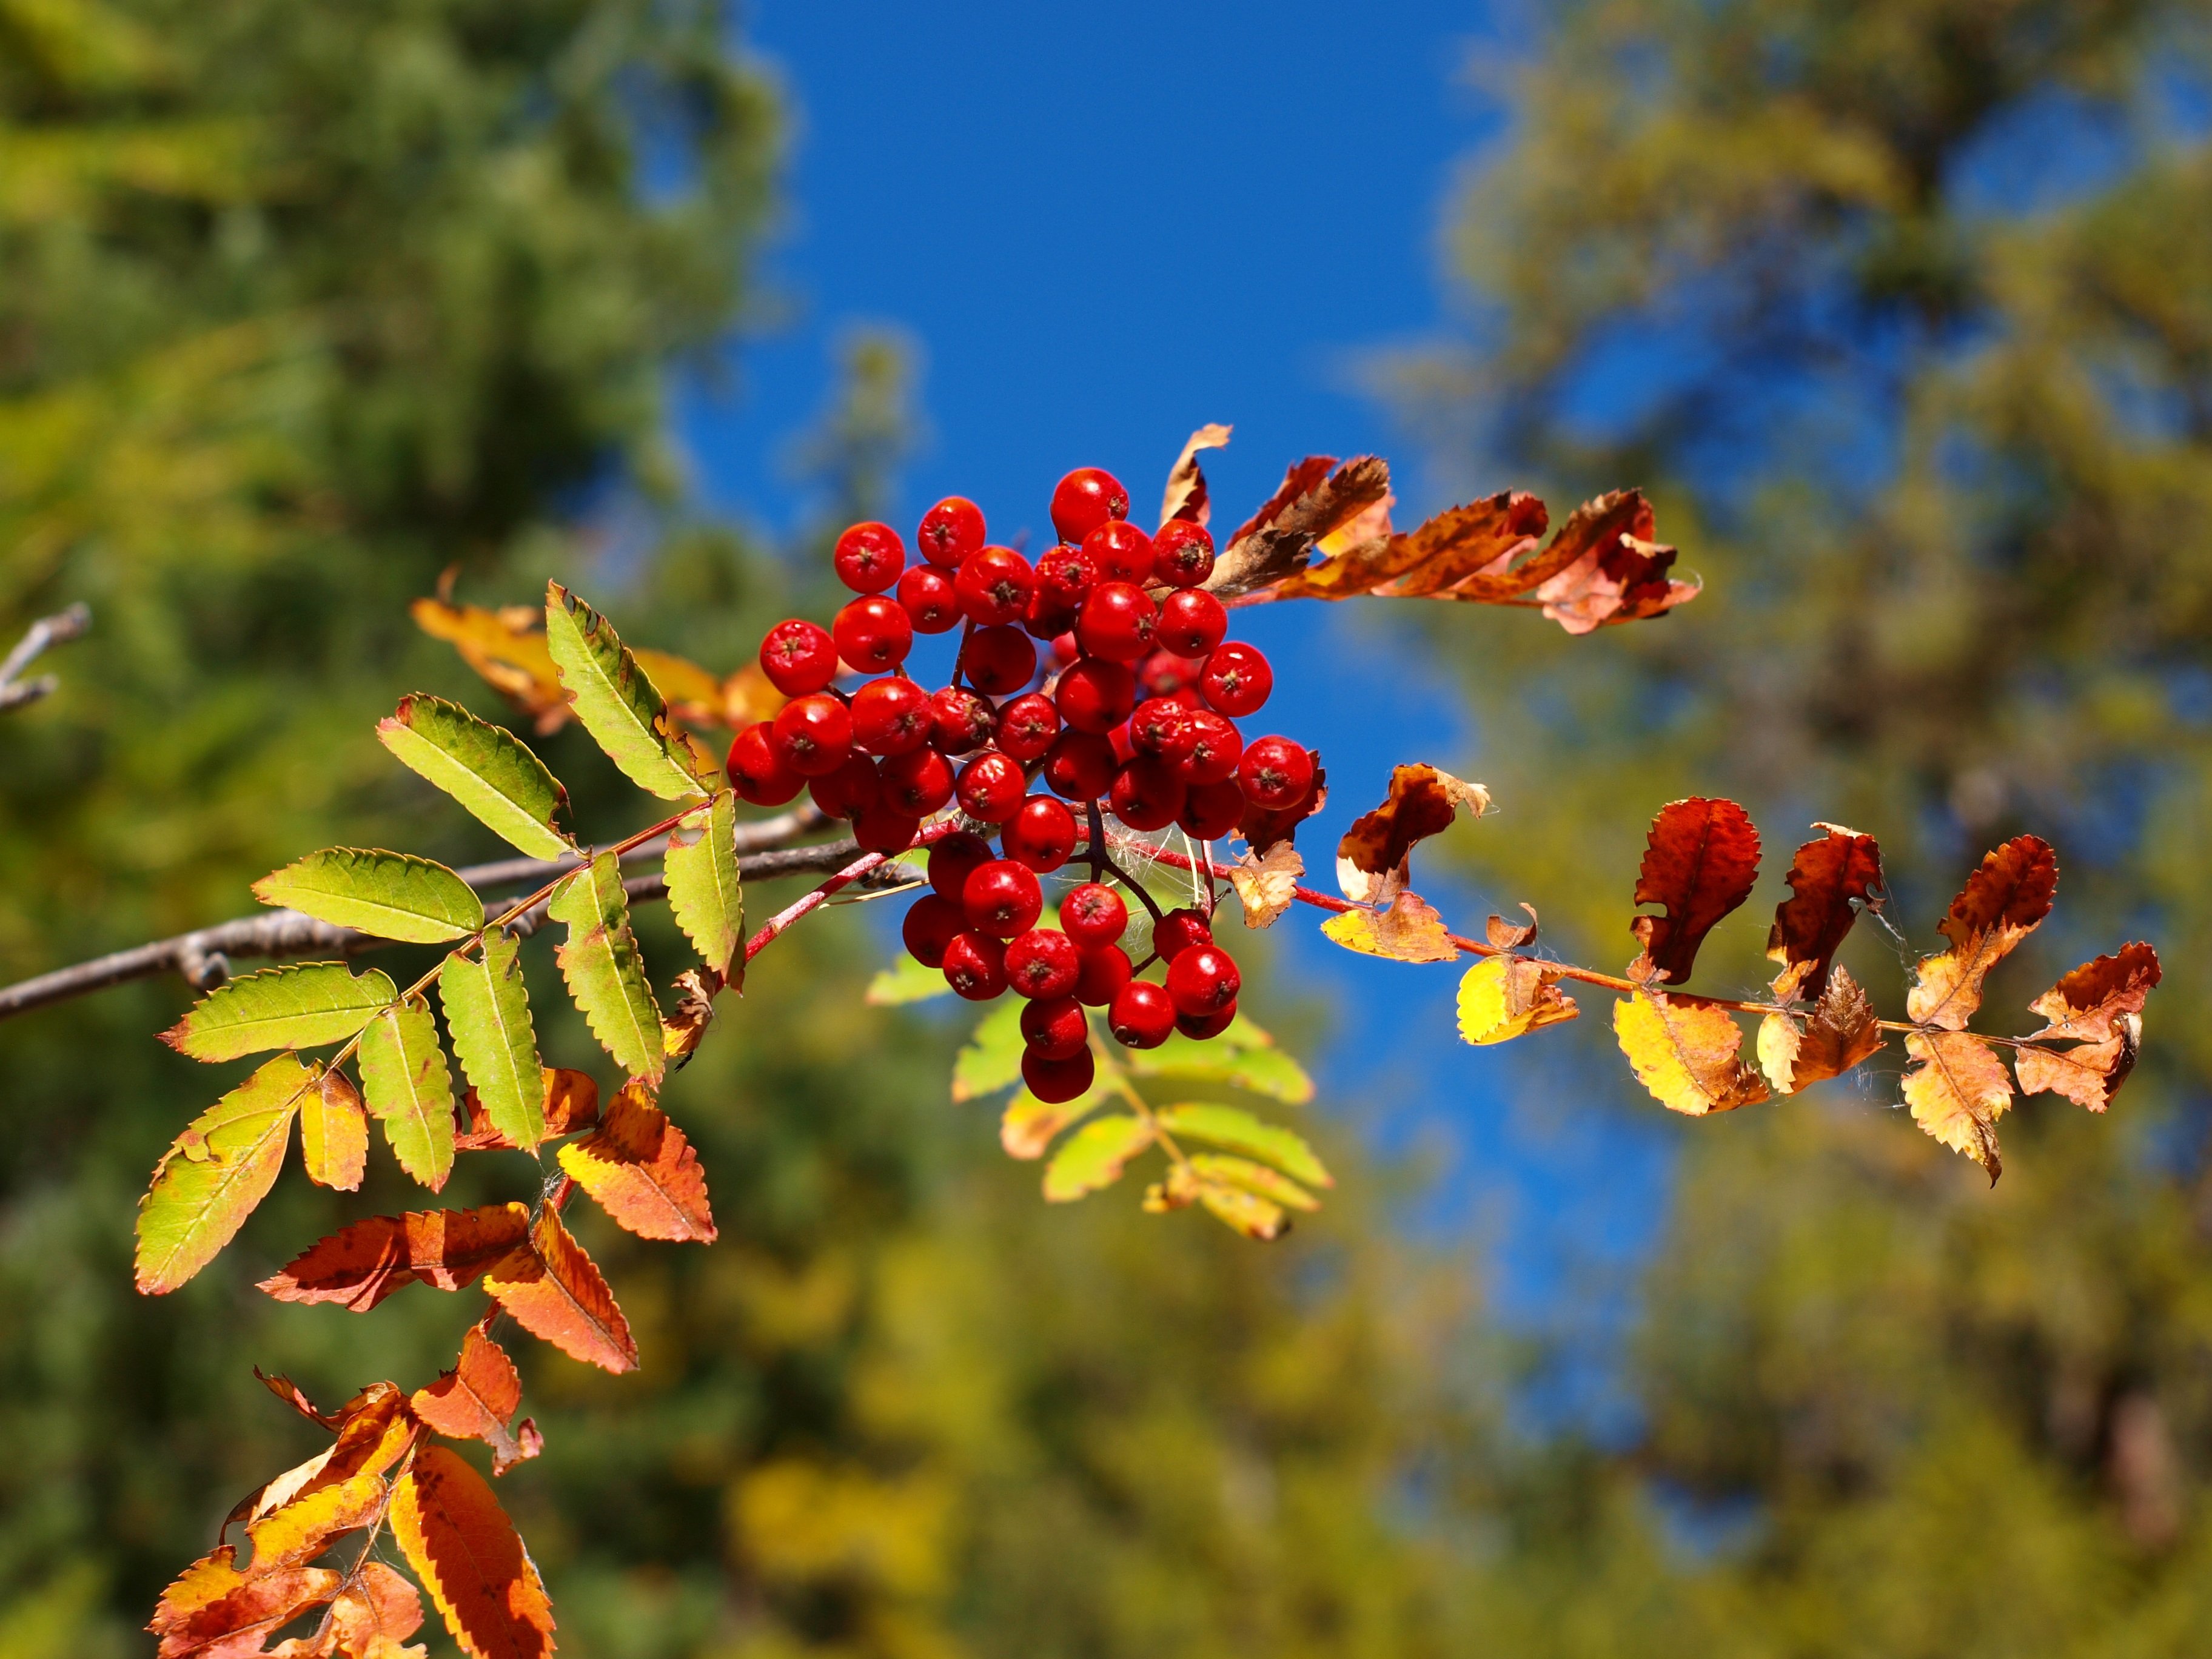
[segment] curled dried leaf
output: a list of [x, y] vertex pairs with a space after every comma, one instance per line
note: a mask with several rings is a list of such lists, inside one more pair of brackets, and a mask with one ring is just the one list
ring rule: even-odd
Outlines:
[[1316, 544], [1386, 498], [1389, 493], [1389, 467], [1379, 457], [1357, 457], [1338, 468], [1328, 457], [1310, 457], [1291, 468], [1274, 496], [1230, 539], [1204, 586], [1225, 603], [1264, 596], [1264, 590], [1304, 570]]
[[1249, 851], [1226, 872], [1240, 902], [1243, 921], [1247, 928], [1261, 929], [1271, 926], [1294, 901], [1295, 891], [1304, 869], [1303, 860], [1292, 845], [1284, 842], [1273, 846], [1263, 854]]
[[[1391, 534], [1387, 521], [1370, 526], [1358, 522], [1346, 529], [1370, 528], [1373, 532], [1327, 549], [1332, 556], [1281, 583], [1263, 596], [1269, 599], [1313, 598], [1340, 599], [1358, 596], [1460, 598], [1455, 588], [1471, 579], [1505, 587], [1501, 575], [1515, 560], [1533, 550], [1547, 523], [1546, 508], [1540, 499], [1519, 491], [1500, 494], [1445, 511], [1405, 534]], [[1526, 592], [1534, 581], [1507, 588], [1506, 597]]]
[[1385, 903], [1406, 881], [1411, 850], [1418, 842], [1449, 827], [1462, 805], [1477, 818], [1488, 810], [1491, 797], [1482, 786], [1465, 781], [1428, 764], [1395, 767], [1385, 803], [1356, 820], [1339, 842], [1338, 878], [1345, 896], [1357, 903]]
[[1209, 423], [1193, 432], [1170, 471], [1164, 491], [1159, 522], [1162, 526], [1172, 520], [1183, 519], [1204, 526], [1210, 523], [1211, 509], [1207, 484], [1197, 458], [1202, 450], [1224, 447], [1229, 443], [1233, 428], [1226, 424]]
[[1546, 617], [1577, 635], [1602, 626], [1655, 617], [1698, 596], [1702, 584], [1673, 579], [1667, 574], [1678, 556], [1674, 548], [1656, 543], [1652, 510], [1638, 490], [1612, 492], [1578, 507], [1541, 556], [1522, 569], [1544, 567], [1548, 573], [1534, 592]]
[[2070, 1048], [2024, 1047], [2014, 1056], [2014, 1068], [2023, 1093], [2056, 1092], [2096, 1113], [2104, 1111], [2133, 1069], [2142, 1042], [2142, 1012], [2150, 990], [2159, 983], [2163, 973], [2154, 951], [2146, 943], [2134, 941], [2112, 956], [2100, 956], [2071, 971], [2029, 1006], [2049, 1023], [2027, 1040], [2032, 1045], [2070, 1041]]
[[1952, 943], [1947, 951], [1922, 959], [1907, 1000], [1907, 1013], [1913, 1021], [1953, 1030], [1962, 1030], [1980, 1005], [1986, 974], [2026, 938], [2051, 910], [2057, 878], [2055, 855], [2048, 844], [2034, 836], [2021, 836], [1987, 854], [1954, 901], [1938, 929]]
[[1356, 908], [1337, 914], [1322, 926], [1324, 935], [1347, 949], [1393, 960], [1419, 963], [1455, 960], [1459, 952], [1439, 915], [1416, 893], [1401, 890], [1383, 910]]
[[1656, 977], [1679, 985], [1689, 978], [1698, 950], [1713, 927], [1745, 901], [1757, 879], [1760, 838], [1741, 805], [1726, 799], [1691, 798], [1668, 804], [1654, 817], [1635, 891], [1635, 902], [1663, 904], [1664, 916], [1638, 915], [1630, 929], [1644, 948], [1644, 961], [1630, 972], [1632, 978]]
[[1538, 915], [1533, 907], [1523, 902], [1520, 906], [1530, 919], [1526, 925], [1510, 923], [1496, 914], [1488, 917], [1486, 925], [1486, 940], [1493, 949], [1503, 951], [1521, 950], [1534, 943], [1539, 933]]

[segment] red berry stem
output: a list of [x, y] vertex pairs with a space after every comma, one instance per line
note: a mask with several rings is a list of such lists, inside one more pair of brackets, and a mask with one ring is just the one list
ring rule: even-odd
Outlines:
[[[865, 853], [830, 877], [818, 886], [773, 917], [745, 944], [744, 960], [749, 963], [795, 922], [825, 902], [831, 896], [893, 857], [881, 853]], [[915, 837], [914, 848], [927, 846], [959, 828], [957, 819], [948, 819], [924, 829]]]
[[[1163, 918], [1164, 913], [1146, 888], [1103, 852], [1105, 838], [1102, 836], [1095, 845], [1097, 849], [1095, 855], [1103, 872], [1112, 874], [1137, 896], [1149, 913], [1153, 923], [1158, 924]], [[1095, 801], [1091, 805], [1094, 815], [1098, 811]]]
[[1089, 830], [1087, 850], [1090, 860], [1091, 878], [1094, 883], [1102, 881], [1106, 869], [1107, 852], [1107, 838], [1103, 825], [1102, 808], [1095, 799], [1087, 803]]

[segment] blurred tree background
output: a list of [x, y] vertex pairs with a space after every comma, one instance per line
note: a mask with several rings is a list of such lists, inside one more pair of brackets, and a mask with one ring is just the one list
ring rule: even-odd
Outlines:
[[[1490, 781], [1515, 811], [1486, 883], [1540, 900], [1562, 951], [1604, 963], [1647, 809], [1694, 789], [1737, 793], [1770, 832], [1770, 871], [1816, 813], [1882, 836], [1902, 922], [1923, 938], [1971, 858], [2021, 828], [2049, 834], [2065, 859], [2060, 918], [1995, 988], [2019, 1005], [2118, 924], [2156, 938], [2169, 964], [2145, 1064], [2107, 1125], [2045, 1097], [2017, 1119], [2000, 1188], [1848, 1091], [1684, 1127], [1680, 1192], [1643, 1299], [1626, 1436], [1516, 1428], [1517, 1352], [1469, 1304], [1470, 1264], [1396, 1240], [1376, 1170], [1278, 1251], [1097, 1203], [1054, 1212], [942, 1085], [955, 1030], [858, 1003], [872, 946], [853, 918], [795, 934], [669, 1097], [710, 1170], [723, 1241], [689, 1253], [587, 1230], [639, 1332], [645, 1370], [608, 1380], [534, 1346], [520, 1355], [548, 1454], [503, 1480], [578, 1655], [2191, 1654], [2212, 1610], [2205, 1031], [2191, 1028], [2212, 893], [2194, 867], [2212, 709], [2212, 186], [2202, 8], [2124, 0], [1601, 0], [1559, 9], [1506, 89], [1516, 124], [1453, 210], [1472, 343], [1397, 365], [1390, 384], [1451, 479], [1579, 491], [1640, 480], [1712, 591], [1673, 620], [1570, 647], [1506, 616], [1449, 617], [1434, 635], [1466, 672]], [[665, 374], [747, 319], [747, 270], [773, 201], [778, 114], [708, 0], [0, 3], [0, 627], [84, 598], [96, 629], [58, 660], [64, 691], [2, 726], [0, 956], [9, 978], [237, 911], [247, 881], [313, 844], [375, 841], [462, 860], [494, 850], [377, 749], [370, 716], [417, 685], [496, 706], [406, 623], [404, 604], [456, 567], [463, 598], [512, 601], [572, 574], [637, 638], [726, 665], [817, 577], [684, 512], [684, 479], [660, 441]], [[237, 1244], [182, 1293], [149, 1303], [129, 1291], [131, 1212], [158, 1152], [210, 1096], [209, 1075], [153, 1042], [186, 994], [149, 983], [0, 1025], [0, 1656], [143, 1652], [135, 1626], [237, 1495], [313, 1448], [246, 1368], [285, 1369], [320, 1396], [445, 1363], [471, 1309], [426, 1293], [360, 1317], [270, 1304], [252, 1283], [359, 1205], [416, 1201], [388, 1167], [338, 1202], [289, 1175]], [[896, 347], [869, 341], [808, 453], [833, 515], [869, 507], [913, 422]], [[594, 830], [623, 793], [574, 732], [546, 748]], [[1745, 912], [1709, 948], [1720, 975], [1757, 984], [1764, 927]], [[535, 1175], [518, 1168], [459, 1177], [453, 1202], [518, 1195]], [[1869, 926], [1851, 942], [1853, 970], [1893, 988], [1895, 954]], [[641, 913], [647, 960], [672, 961], [666, 918]], [[587, 1038], [552, 1029], [548, 1055], [584, 1060]]]

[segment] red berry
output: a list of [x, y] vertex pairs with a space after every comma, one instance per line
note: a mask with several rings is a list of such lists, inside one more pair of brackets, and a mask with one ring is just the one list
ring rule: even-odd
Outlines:
[[787, 696], [797, 697], [820, 691], [830, 684], [836, 673], [837, 651], [829, 632], [811, 621], [795, 618], [776, 623], [763, 637], [759, 653], [760, 666], [773, 685]]
[[1060, 675], [1054, 697], [1061, 719], [1076, 732], [1104, 734], [1127, 717], [1134, 705], [1134, 678], [1124, 665], [1093, 657], [1078, 662]]
[[1182, 589], [1170, 594], [1162, 601], [1156, 637], [1161, 646], [1185, 658], [1202, 659], [1209, 656], [1224, 641], [1228, 623], [1225, 610], [1212, 594], [1195, 589]]
[[1134, 758], [1137, 753], [1131, 735], [1130, 725], [1126, 720], [1108, 734], [1113, 748], [1117, 769]]
[[1178, 519], [1162, 526], [1152, 538], [1154, 551], [1153, 578], [1176, 589], [1197, 588], [1212, 574], [1215, 559], [1214, 544], [1207, 529], [1194, 521]]
[[1042, 874], [1059, 868], [1069, 860], [1077, 839], [1077, 823], [1066, 805], [1048, 795], [1030, 795], [1004, 829], [1001, 843], [1006, 856]]
[[1153, 579], [1155, 557], [1152, 542], [1138, 526], [1118, 518], [1100, 525], [1085, 538], [1082, 550], [1094, 563], [1099, 580], [1140, 585]]
[[1216, 945], [1205, 944], [1179, 952], [1170, 965], [1165, 987], [1179, 1013], [1198, 1016], [1210, 1015], [1235, 1002], [1241, 987], [1241, 975], [1232, 957]]
[[1212, 939], [1208, 921], [1198, 911], [1186, 907], [1169, 913], [1153, 926], [1152, 947], [1162, 960], [1171, 963], [1182, 952], [1196, 945], [1212, 945]]
[[1239, 641], [1221, 644], [1210, 656], [1199, 685], [1208, 703], [1223, 714], [1237, 719], [1255, 713], [1265, 703], [1273, 688], [1272, 671], [1265, 656], [1255, 647]]
[[920, 828], [920, 817], [902, 811], [892, 804], [878, 804], [855, 815], [853, 820], [854, 837], [861, 850], [892, 855], [911, 848]]
[[1254, 804], [1266, 809], [1284, 809], [1298, 804], [1310, 788], [1313, 775], [1313, 759], [1303, 746], [1284, 737], [1270, 735], [1257, 738], [1243, 750], [1236, 775], [1244, 794]]
[[939, 811], [952, 799], [956, 781], [950, 763], [936, 750], [924, 747], [887, 758], [880, 769], [883, 793], [881, 804], [921, 818]]
[[1180, 775], [1191, 784], [1225, 781], [1235, 775], [1241, 758], [1243, 745], [1242, 736], [1231, 720], [1210, 710], [1200, 710], [1188, 717], [1194, 739], [1189, 752], [1176, 768]]
[[941, 968], [949, 942], [966, 927], [964, 917], [957, 905], [934, 893], [923, 896], [910, 907], [902, 922], [902, 939], [909, 954], [926, 967]]
[[955, 588], [966, 616], [981, 627], [1018, 623], [1024, 618], [1035, 584], [1035, 574], [1025, 557], [1011, 549], [988, 546], [963, 562], [955, 579]]
[[972, 929], [1008, 939], [1031, 929], [1042, 910], [1042, 896], [1036, 875], [1023, 866], [1006, 859], [988, 861], [971, 872], [963, 887], [962, 906]]
[[1150, 757], [1139, 757], [1123, 767], [1115, 778], [1109, 796], [1109, 810], [1127, 827], [1142, 832], [1163, 829], [1172, 823], [1183, 807], [1186, 785], [1164, 763]]
[[1080, 606], [1101, 576], [1100, 566], [1085, 550], [1063, 543], [1046, 551], [1036, 566], [1036, 593], [1041, 597], [1048, 596], [1053, 603], [1072, 609]]
[[1192, 712], [1178, 700], [1155, 697], [1140, 703], [1132, 715], [1129, 730], [1131, 744], [1135, 751], [1152, 755], [1172, 767], [1188, 757], [1198, 735], [1190, 724]]
[[1105, 737], [1087, 732], [1064, 731], [1048, 750], [1041, 776], [1054, 793], [1071, 800], [1093, 801], [1107, 793], [1115, 777], [1117, 763], [1111, 744]]
[[739, 797], [754, 805], [775, 805], [789, 802], [805, 785], [806, 781], [786, 764], [775, 750], [771, 737], [772, 726], [764, 721], [756, 723], [738, 734], [728, 750], [727, 769], [734, 787]]
[[1051, 641], [1054, 661], [1058, 667], [1065, 668], [1073, 664], [1080, 654], [1079, 642], [1074, 638], [1072, 621], [1069, 631], [1054, 636]]
[[924, 558], [932, 565], [954, 569], [985, 544], [986, 534], [985, 519], [977, 505], [963, 497], [953, 496], [940, 500], [923, 515], [916, 538]]
[[897, 602], [878, 594], [858, 598], [843, 606], [833, 621], [832, 635], [839, 656], [848, 665], [863, 672], [879, 673], [902, 663], [911, 647], [914, 637], [913, 620]]
[[772, 725], [771, 745], [787, 767], [807, 778], [824, 776], [841, 767], [851, 752], [854, 726], [846, 703], [826, 693], [818, 692], [796, 699], [778, 713]]
[[1091, 531], [1109, 520], [1126, 519], [1128, 510], [1128, 493], [1114, 476], [1098, 468], [1080, 468], [1066, 474], [1054, 488], [1049, 513], [1060, 540], [1080, 544]]
[[851, 526], [837, 539], [832, 562], [842, 582], [860, 594], [881, 594], [891, 588], [908, 562], [904, 544], [896, 531], [885, 524], [865, 522]]
[[1036, 654], [1034, 642], [1019, 629], [1007, 627], [981, 628], [970, 634], [959, 656], [959, 669], [976, 690], [989, 696], [1004, 696], [1025, 685], [1036, 672]]
[[850, 818], [878, 805], [882, 796], [882, 784], [875, 763], [864, 755], [853, 754], [833, 773], [811, 780], [809, 792], [817, 806], [829, 817]]
[[932, 694], [932, 745], [947, 756], [969, 753], [990, 740], [996, 726], [996, 712], [982, 698], [963, 688], [945, 687]]
[[1063, 933], [1042, 928], [1033, 928], [1009, 942], [1004, 961], [1009, 986], [1018, 994], [1029, 999], [1048, 1000], [1071, 995], [1079, 981], [1080, 965], [1079, 948]]
[[1230, 834], [1241, 822], [1248, 805], [1244, 793], [1234, 780], [1187, 786], [1183, 810], [1178, 816], [1177, 825], [1195, 841], [1212, 841]]
[[1003, 993], [1006, 985], [1004, 966], [1005, 945], [1000, 939], [971, 930], [958, 933], [946, 944], [942, 960], [942, 970], [948, 983], [964, 1000], [990, 1000]]
[[977, 757], [961, 769], [956, 792], [962, 810], [971, 817], [994, 824], [1006, 823], [1021, 809], [1027, 785], [1021, 765], [1006, 754], [993, 750]]
[[1152, 650], [1158, 621], [1158, 609], [1152, 599], [1132, 582], [1101, 581], [1085, 601], [1075, 629], [1079, 642], [1088, 653], [1119, 663], [1133, 663]]
[[1092, 950], [1117, 943], [1126, 929], [1127, 916], [1127, 904], [1112, 888], [1099, 883], [1085, 883], [1072, 890], [1062, 900], [1059, 912], [1063, 930], [1081, 949]]
[[1130, 1048], [1145, 1049], [1158, 1047], [1173, 1030], [1176, 1011], [1165, 989], [1152, 981], [1132, 980], [1116, 994], [1110, 1006], [1108, 1018], [1109, 1027], [1115, 1040]]
[[1184, 1035], [1194, 1040], [1206, 1041], [1221, 1035], [1237, 1019], [1237, 1005], [1233, 1002], [1209, 1015], [1177, 1014], [1176, 1028]]
[[1089, 1033], [1088, 1021], [1079, 1001], [1073, 995], [1048, 1000], [1033, 1000], [1023, 1008], [1019, 1023], [1027, 1051], [1046, 1060], [1066, 1060], [1087, 1049]]
[[927, 856], [927, 869], [930, 885], [936, 893], [957, 904], [963, 898], [966, 878], [975, 868], [991, 861], [994, 856], [987, 840], [968, 830], [955, 830], [933, 843]]
[[1087, 1047], [1066, 1060], [1045, 1060], [1032, 1051], [1024, 1053], [1020, 1069], [1025, 1085], [1039, 1101], [1054, 1105], [1075, 1099], [1089, 1091], [1095, 1079], [1095, 1064]]
[[1079, 616], [1079, 607], [1061, 604], [1040, 591], [1033, 591], [1021, 623], [1024, 631], [1037, 640], [1050, 640], [1073, 630]]
[[1195, 690], [1199, 676], [1203, 672], [1204, 659], [1184, 658], [1165, 649], [1156, 649], [1138, 667], [1137, 672], [1141, 695], [1150, 697], [1175, 697], [1180, 703], [1194, 709], [1203, 705]]
[[916, 633], [933, 635], [948, 631], [961, 620], [961, 606], [952, 579], [932, 565], [919, 565], [908, 569], [897, 582], [896, 599], [908, 614]]
[[903, 755], [927, 744], [933, 726], [929, 695], [908, 678], [889, 677], [868, 682], [854, 695], [850, 707], [855, 746], [878, 756]]
[[999, 710], [998, 745], [1005, 752], [1024, 763], [1042, 757], [1061, 729], [1060, 717], [1051, 699], [1039, 693], [1030, 693], [1012, 700]]
[[1117, 945], [1109, 945], [1082, 951], [1079, 978], [1073, 994], [1078, 1001], [1088, 1006], [1104, 1007], [1110, 1005], [1124, 986], [1130, 982], [1133, 972], [1129, 957]]

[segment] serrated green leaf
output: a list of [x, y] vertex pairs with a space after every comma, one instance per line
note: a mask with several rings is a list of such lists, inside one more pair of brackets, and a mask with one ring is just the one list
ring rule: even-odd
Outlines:
[[608, 853], [563, 880], [550, 900], [549, 916], [567, 925], [568, 936], [556, 954], [572, 997], [601, 1044], [629, 1076], [659, 1081], [665, 1064], [660, 1015], [647, 983], [637, 945], [629, 922], [628, 904], [615, 854]]
[[957, 1054], [952, 1084], [952, 1100], [960, 1103], [993, 1094], [1019, 1081], [1024, 1041], [1019, 1030], [1021, 1000], [1011, 998], [997, 1006], [976, 1027], [969, 1042]]
[[450, 1071], [427, 1002], [418, 996], [378, 1016], [364, 1032], [358, 1054], [367, 1109], [382, 1122], [388, 1142], [404, 1171], [434, 1192], [441, 1189], [451, 1172], [454, 1154], [454, 1110]]
[[1194, 1084], [1235, 1087], [1291, 1104], [1310, 1103], [1316, 1091], [1311, 1079], [1264, 1033], [1249, 1026], [1239, 1036], [1238, 1028], [1247, 1024], [1240, 1017], [1219, 1038], [1200, 1042], [1175, 1032], [1158, 1048], [1132, 1052], [1123, 1062], [1136, 1075]]
[[869, 981], [864, 999], [870, 1006], [901, 1006], [952, 994], [951, 988], [940, 969], [929, 968], [912, 957], [902, 954], [891, 967], [878, 970]]
[[641, 788], [665, 799], [704, 799], [710, 792], [703, 780], [714, 776], [713, 763], [671, 717], [665, 702], [605, 618], [556, 582], [549, 584], [546, 607], [548, 646], [577, 719], [617, 767]]
[[398, 942], [441, 943], [465, 936], [482, 927], [486, 917], [480, 898], [451, 870], [431, 860], [381, 850], [337, 848], [318, 850], [253, 884], [254, 895], [266, 904], [293, 908], [318, 920]]
[[1273, 1169], [1243, 1158], [1218, 1153], [1197, 1152], [1188, 1158], [1194, 1172], [1203, 1180], [1223, 1182], [1258, 1194], [1279, 1205], [1309, 1212], [1318, 1210], [1321, 1202], [1303, 1188]]
[[1152, 1144], [1152, 1127], [1134, 1115], [1116, 1114], [1088, 1121], [1063, 1144], [1048, 1165], [1043, 1176], [1043, 1194], [1049, 1202], [1068, 1202], [1119, 1181], [1128, 1161]]
[[544, 1137], [544, 1075], [536, 1044], [529, 1001], [520, 969], [520, 943], [501, 928], [486, 934], [480, 961], [453, 952], [440, 969], [440, 992], [455, 1054], [493, 1126], [519, 1149], [532, 1151]]
[[160, 1162], [137, 1213], [136, 1277], [138, 1290], [146, 1294], [165, 1294], [189, 1280], [227, 1244], [273, 1185], [281, 1167], [291, 1124], [302, 1094], [315, 1085], [322, 1068], [285, 1053], [269, 1060], [188, 1126]]
[[221, 1061], [275, 1048], [297, 1048], [343, 1041], [357, 1033], [378, 1010], [396, 1001], [397, 991], [388, 975], [373, 969], [356, 977], [343, 963], [292, 964], [263, 970], [231, 981], [204, 998], [161, 1038], [179, 1052], [204, 1061]]
[[1237, 1107], [1206, 1103], [1183, 1103], [1160, 1109], [1155, 1115], [1162, 1129], [1174, 1137], [1205, 1141], [1267, 1162], [1310, 1186], [1333, 1187], [1333, 1179], [1304, 1139], [1290, 1130], [1266, 1122]]
[[379, 739], [401, 762], [453, 797], [459, 804], [519, 850], [538, 858], [557, 858], [575, 850], [572, 838], [557, 826], [568, 808], [567, 792], [534, 753], [508, 730], [482, 720], [457, 704], [422, 693], [403, 697], [394, 715], [379, 723]]
[[707, 966], [731, 983], [742, 982], [744, 904], [734, 847], [735, 796], [722, 790], [708, 805], [686, 814], [671, 835], [663, 863], [671, 911]]

